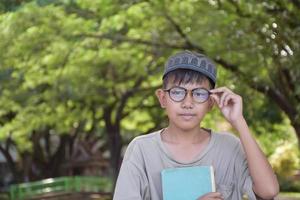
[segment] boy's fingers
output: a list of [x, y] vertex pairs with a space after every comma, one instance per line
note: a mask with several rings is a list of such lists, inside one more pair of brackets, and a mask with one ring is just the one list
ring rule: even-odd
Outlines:
[[221, 193], [217, 192], [212, 192], [211, 195], [211, 197], [221, 197], [222, 196]]
[[219, 97], [220, 98], [218, 102], [220, 108], [227, 104], [228, 102], [226, 104], [225, 100], [227, 97], [227, 96], [236, 94], [234, 93], [229, 89], [226, 87], [221, 87], [219, 88], [218, 88], [210, 90], [211, 94], [211, 95], [215, 95]]
[[219, 106], [220, 101], [220, 97], [214, 94], [213, 95], [212, 93], [211, 98], [215, 101], [213, 102]]
[[220, 88], [211, 89], [210, 92], [215, 93], [224, 92], [228, 92], [232, 93], [232, 91], [226, 87], [218, 87]]
[[233, 93], [231, 93], [226, 92], [222, 94], [220, 100], [220, 104], [222, 108], [225, 104], [225, 100], [228, 96], [232, 94]]
[[217, 198], [222, 196], [221, 193], [217, 192], [210, 192], [212, 193], [208, 193], [208, 194], [204, 196], [208, 197]]
[[226, 106], [228, 105], [229, 100], [233, 99], [234, 97], [234, 95], [232, 94], [227, 95], [224, 99], [224, 101], [223, 105]]
[[198, 200], [223, 200], [223, 198], [221, 194], [222, 193], [216, 192], [212, 192], [210, 193], [209, 193], [199, 198]]
[[219, 92], [224, 90], [226, 88], [224, 87], [220, 87], [216, 88], [209, 90], [212, 92]]
[[218, 192], [214, 192], [210, 194], [212, 195], [210, 197], [215, 200], [223, 200], [222, 194]]

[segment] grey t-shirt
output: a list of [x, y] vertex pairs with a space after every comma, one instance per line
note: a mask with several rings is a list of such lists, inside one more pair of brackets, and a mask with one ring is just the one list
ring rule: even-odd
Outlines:
[[243, 194], [246, 194], [250, 200], [255, 200], [256, 198], [252, 188], [252, 181], [248, 171], [247, 161], [241, 144], [239, 139], [232, 134], [224, 133], [211, 133], [211, 137], [209, 142], [205, 149], [192, 161], [188, 163], [177, 162], [168, 151], [161, 139], [161, 130], [150, 134], [136, 137], [129, 145], [124, 156], [123, 162], [121, 167], [116, 185], [114, 196], [113, 200], [163, 200], [162, 194], [161, 171], [167, 168], [184, 167], [208, 165], [212, 165], [215, 171], [215, 179], [217, 191], [222, 193], [225, 200], [242, 200]]

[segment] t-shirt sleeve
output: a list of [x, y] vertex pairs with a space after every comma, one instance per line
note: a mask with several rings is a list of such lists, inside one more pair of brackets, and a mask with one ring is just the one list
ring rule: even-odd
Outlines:
[[239, 187], [239, 191], [247, 196], [249, 200], [257, 200], [256, 196], [253, 190], [253, 184], [252, 179], [249, 173], [248, 169], [248, 165], [244, 151], [242, 146], [240, 142], [237, 145], [236, 151], [235, 164], [236, 183], [237, 183]]
[[135, 144], [131, 144], [128, 148], [124, 156], [124, 159], [120, 169], [115, 189], [114, 194], [113, 200], [142, 200], [149, 199], [147, 190], [148, 188], [146, 184], [147, 184], [146, 178], [143, 172], [142, 173], [142, 169], [138, 164], [137, 160], [139, 155], [135, 155], [136, 153], [134, 149]]

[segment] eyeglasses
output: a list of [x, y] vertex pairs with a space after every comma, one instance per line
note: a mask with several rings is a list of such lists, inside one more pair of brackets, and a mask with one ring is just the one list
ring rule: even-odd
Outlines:
[[185, 88], [177, 86], [176, 86], [166, 90], [163, 91], [168, 92], [171, 99], [176, 102], [180, 102], [184, 100], [188, 92], [191, 91], [192, 93], [193, 100], [197, 103], [203, 103], [208, 100], [209, 97], [211, 93], [208, 90], [204, 88], [196, 88], [192, 90], [188, 90]]

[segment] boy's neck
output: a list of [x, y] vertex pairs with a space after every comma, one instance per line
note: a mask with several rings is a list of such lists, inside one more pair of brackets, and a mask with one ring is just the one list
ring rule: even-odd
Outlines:
[[182, 130], [175, 127], [169, 126], [164, 130], [164, 134], [163, 138], [165, 141], [166, 142], [176, 144], [197, 144], [201, 143], [207, 138], [208, 134], [209, 133], [205, 130], [200, 128], [201, 127], [190, 130]]

